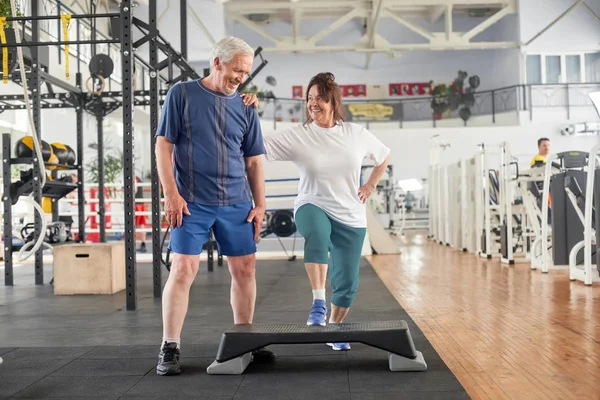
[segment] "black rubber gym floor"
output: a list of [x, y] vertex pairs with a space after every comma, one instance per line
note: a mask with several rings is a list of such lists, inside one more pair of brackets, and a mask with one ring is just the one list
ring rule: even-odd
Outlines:
[[[206, 368], [214, 359], [222, 332], [232, 325], [232, 317], [229, 304], [229, 275], [226, 265], [209, 274], [203, 262], [191, 292], [190, 308], [182, 336], [182, 376], [160, 377], [154, 372], [162, 334], [160, 300], [152, 297], [151, 264], [138, 264], [138, 311], [125, 311], [125, 292], [110, 296], [53, 296], [52, 285], [34, 286], [32, 265], [15, 268], [15, 287], [0, 286], [0, 354], [5, 361], [0, 366], [0, 398], [33, 398], [172, 399], [183, 398], [206, 399], [302, 399], [309, 398], [366, 400], [379, 398], [392, 399], [469, 399], [468, 395], [417, 327], [384, 286], [367, 261], [362, 260], [360, 292], [346, 321], [366, 321], [402, 319], [407, 321], [417, 349], [423, 353], [429, 369], [424, 372], [390, 372], [384, 351], [355, 343], [349, 352], [335, 352], [325, 345], [291, 345], [270, 347], [277, 355], [276, 363], [269, 365], [250, 365], [244, 374], [239, 376], [215, 376], [206, 374]], [[294, 261], [259, 261], [257, 269], [258, 293], [255, 323], [303, 323], [313, 300], [301, 259]], [[46, 282], [52, 277], [51, 268], [46, 268]]]

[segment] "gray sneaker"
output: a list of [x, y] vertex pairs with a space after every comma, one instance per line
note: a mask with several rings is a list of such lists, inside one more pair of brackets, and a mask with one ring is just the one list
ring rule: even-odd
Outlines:
[[177, 343], [168, 343], [166, 341], [163, 345], [159, 354], [159, 361], [157, 367], [157, 375], [178, 375], [182, 372], [179, 364], [180, 355], [180, 351], [177, 347]]

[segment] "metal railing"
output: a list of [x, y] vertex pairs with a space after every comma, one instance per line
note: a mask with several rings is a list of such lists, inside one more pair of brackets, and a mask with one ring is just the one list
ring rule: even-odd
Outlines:
[[[501, 114], [513, 113], [517, 115], [523, 111], [530, 111], [530, 118], [533, 119], [533, 109], [549, 108], [556, 107], [565, 110], [569, 119], [573, 109], [593, 106], [589, 98], [588, 93], [600, 90], [600, 83], [587, 84], [554, 84], [532, 85], [517, 85], [475, 93], [475, 104], [470, 108], [471, 116], [465, 123], [467, 127], [473, 117], [489, 117], [489, 124], [497, 124], [497, 117]], [[396, 123], [402, 128], [403, 123], [424, 122], [430, 122], [433, 127], [439, 125], [439, 120], [454, 119], [460, 120], [459, 111], [447, 111], [440, 116], [435, 116], [431, 106], [432, 97], [417, 97], [402, 99], [380, 99], [344, 100], [344, 104], [349, 121], [359, 122], [367, 124], [381, 122]], [[306, 117], [306, 101], [301, 99], [277, 98], [261, 99], [260, 114], [262, 120], [272, 120], [276, 129], [277, 122], [302, 122]]]

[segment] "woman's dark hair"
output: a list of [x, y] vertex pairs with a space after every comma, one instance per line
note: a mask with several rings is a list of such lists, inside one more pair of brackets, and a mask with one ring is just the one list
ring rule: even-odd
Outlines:
[[[308, 85], [306, 95], [306, 100], [308, 103], [308, 97], [312, 86], [316, 85], [318, 89], [318, 93], [326, 103], [332, 103], [333, 113], [333, 118], [335, 123], [346, 120], [345, 113], [343, 107], [339, 85], [335, 81], [335, 77], [332, 73], [326, 72], [324, 73], [319, 73], [311, 79]], [[307, 119], [306, 117], [305, 125], [313, 121], [307, 107], [306, 112]]]

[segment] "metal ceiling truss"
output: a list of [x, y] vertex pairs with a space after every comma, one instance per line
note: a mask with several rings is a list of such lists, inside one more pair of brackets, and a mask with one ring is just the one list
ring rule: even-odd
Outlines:
[[[345, 0], [332, 1], [294, 0], [267, 1], [263, 0], [220, 0], [224, 5], [227, 18], [239, 22], [272, 42], [273, 46], [263, 45], [263, 51], [267, 53], [359, 52], [367, 53], [367, 69], [372, 53], [392, 53], [396, 51], [427, 50], [454, 50], [511, 48], [520, 46], [517, 42], [500, 41], [486, 42], [473, 42], [472, 39], [507, 15], [517, 12], [517, 0], [371, 0], [367, 1]], [[391, 44], [378, 33], [378, 25], [382, 18], [391, 19], [426, 39], [426, 43]], [[317, 43], [356, 18], [364, 19], [366, 31], [358, 42], [348, 45], [326, 45]], [[475, 13], [479, 16], [489, 16], [485, 20], [465, 33], [453, 30], [453, 13]], [[303, 36], [299, 35], [301, 20], [318, 19], [336, 19], [329, 26], [312, 36]], [[445, 32], [432, 32], [417, 25], [409, 19], [420, 16], [433, 24], [443, 16], [445, 16]], [[283, 20], [291, 23], [292, 36], [278, 36], [268, 30], [265, 25], [274, 20]]]

